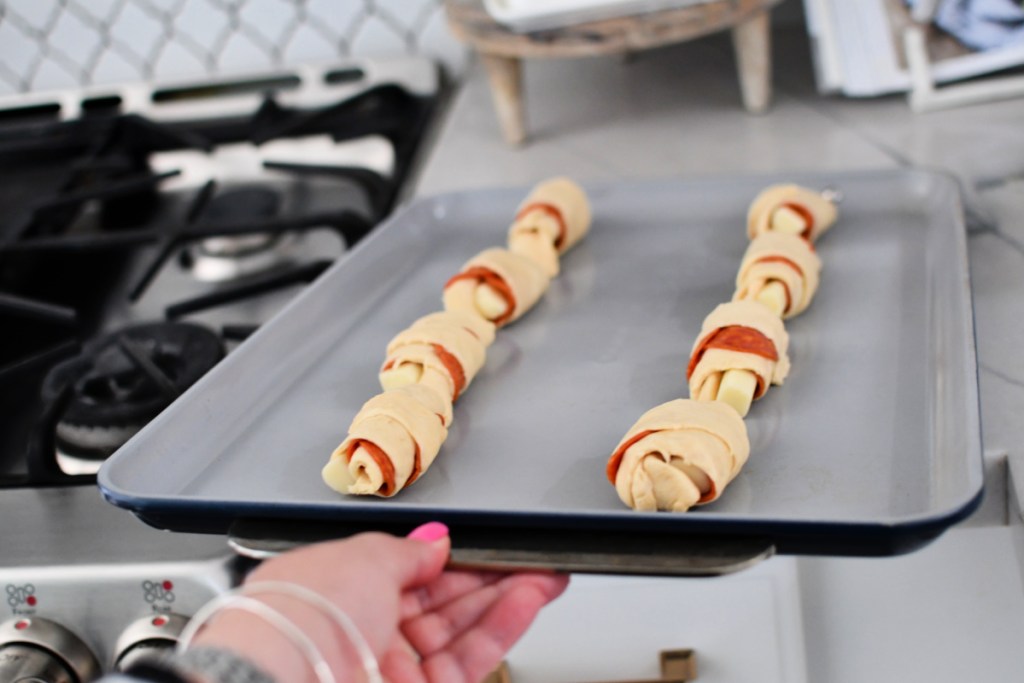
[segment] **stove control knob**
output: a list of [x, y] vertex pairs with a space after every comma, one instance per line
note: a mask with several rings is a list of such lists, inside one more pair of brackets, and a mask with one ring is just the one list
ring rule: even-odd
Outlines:
[[115, 646], [114, 668], [122, 672], [140, 659], [148, 655], [154, 655], [174, 648], [188, 621], [187, 617], [172, 613], [144, 617], [133, 622], [122, 632]]
[[101, 673], [99, 663], [87, 645], [76, 635], [56, 622], [38, 617], [24, 617], [11, 620], [0, 624], [0, 681], [14, 683], [87, 683], [98, 678]]

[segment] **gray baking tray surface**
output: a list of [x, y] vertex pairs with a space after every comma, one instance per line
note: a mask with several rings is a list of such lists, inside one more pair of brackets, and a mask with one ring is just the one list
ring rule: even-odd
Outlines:
[[[916, 549], [974, 510], [983, 488], [975, 346], [964, 228], [957, 184], [945, 175], [897, 170], [866, 173], [637, 181], [588, 185], [595, 220], [590, 234], [562, 259], [562, 272], [532, 312], [498, 332], [485, 366], [455, 406], [454, 424], [436, 462], [418, 482], [392, 499], [341, 496], [323, 485], [319, 472], [363, 402], [378, 392], [377, 375], [388, 340], [418, 317], [441, 308], [441, 287], [468, 257], [500, 243], [526, 187], [473, 191], [420, 199], [401, 209], [107, 461], [98, 475], [103, 495], [157, 527], [222, 533], [236, 520], [270, 519], [349, 528], [405, 528], [433, 518], [461, 527], [569, 546], [579, 537], [614, 545], [616, 538], [660, 544], [695, 538], [757, 537], [784, 553], [892, 554]], [[792, 374], [753, 406], [746, 420], [752, 445], [750, 461], [717, 502], [684, 514], [640, 513], [624, 507], [604, 475], [608, 455], [639, 415], [657, 404], [686, 395], [687, 355], [706, 314], [729, 297], [746, 244], [745, 215], [750, 200], [765, 186], [778, 180], [839, 189], [843, 195], [839, 222], [816, 245], [824, 264], [818, 297], [804, 314], [790, 321]]]

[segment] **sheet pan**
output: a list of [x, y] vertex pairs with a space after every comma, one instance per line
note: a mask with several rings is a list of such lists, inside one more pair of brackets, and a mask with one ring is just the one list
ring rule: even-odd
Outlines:
[[[563, 258], [561, 273], [534, 311], [499, 332], [483, 369], [456, 405], [454, 424], [437, 460], [420, 481], [392, 499], [340, 496], [321, 483], [320, 470], [362, 403], [378, 391], [377, 374], [387, 341], [417, 317], [441, 308], [441, 287], [466, 259], [485, 247], [504, 243], [508, 223], [528, 187], [498, 188], [419, 199], [399, 211], [106, 462], [98, 478], [103, 495], [156, 527], [221, 533], [239, 519], [268, 519], [385, 529], [435, 519], [477, 529], [501, 529], [530, 543], [530, 537], [572, 545], [573, 538], [650, 538], [652, 543], [739, 536], [765, 538], [782, 553], [895, 554], [922, 546], [978, 506], [983, 487], [976, 362], [965, 236], [958, 187], [948, 176], [923, 171], [893, 170], [860, 173], [649, 180], [588, 185], [595, 218], [590, 235]], [[820, 291], [808, 311], [788, 323], [793, 369], [785, 383], [754, 404], [746, 420], [752, 444], [751, 460], [718, 501], [685, 514], [638, 513], [623, 506], [605, 477], [606, 458], [626, 431], [647, 408], [684, 395], [687, 354], [706, 313], [732, 295], [734, 278], [747, 242], [743, 223], [748, 203], [762, 187], [779, 180], [838, 189], [843, 195], [838, 224], [817, 243], [824, 266]]]

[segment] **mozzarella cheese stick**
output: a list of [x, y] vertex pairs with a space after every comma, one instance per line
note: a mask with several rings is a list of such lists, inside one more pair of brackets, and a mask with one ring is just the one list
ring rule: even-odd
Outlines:
[[788, 335], [780, 318], [767, 307], [757, 301], [735, 301], [719, 305], [705, 318], [699, 335], [693, 346], [687, 371], [690, 395], [694, 397], [711, 398], [703, 388], [706, 382], [720, 382], [722, 373], [736, 370], [752, 372], [756, 378], [756, 389], [752, 399], [762, 398], [770, 384], [782, 385], [789, 371]]
[[797, 236], [780, 232], [770, 231], [759, 235], [751, 241], [744, 255], [736, 280], [736, 290], [732, 300], [759, 300], [774, 282], [784, 290], [781, 318], [787, 319], [796, 316], [807, 308], [818, 288], [821, 266], [821, 261], [808, 241]]
[[766, 232], [779, 231], [798, 235], [813, 243], [828, 229], [833, 225], [837, 217], [836, 205], [820, 193], [794, 184], [771, 185], [756, 196], [748, 209], [747, 222], [747, 232], [750, 239]]
[[548, 286], [550, 278], [543, 269], [527, 257], [502, 248], [490, 248], [478, 254], [465, 263], [458, 273], [449, 280], [444, 289], [443, 300], [445, 310], [472, 313], [492, 322], [499, 328], [519, 318], [537, 302]]
[[608, 462], [606, 473], [621, 500], [631, 508], [647, 511], [663, 510], [680, 512], [715, 500], [747, 461], [750, 449], [745, 424], [733, 409], [721, 403], [682, 399], [677, 399], [658, 406], [645, 413], [630, 429], [617, 446]]
[[329, 487], [341, 493], [389, 497], [411, 484], [431, 465], [447, 435], [447, 421], [451, 418], [450, 406], [436, 393], [422, 387], [413, 385], [383, 392], [367, 401], [353, 419], [346, 438], [332, 454], [322, 471], [322, 478]]
[[590, 228], [592, 216], [589, 202], [584, 190], [576, 183], [567, 177], [557, 177], [542, 182], [533, 188], [517, 210], [515, 218], [508, 231], [508, 244], [511, 251], [527, 256], [539, 264], [551, 278], [559, 273], [559, 255], [568, 250], [584, 237]]

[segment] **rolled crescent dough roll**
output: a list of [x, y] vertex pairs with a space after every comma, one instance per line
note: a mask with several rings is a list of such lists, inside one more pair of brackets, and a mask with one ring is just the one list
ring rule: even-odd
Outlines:
[[[546, 272], [529, 258], [502, 248], [490, 248], [478, 254], [465, 263], [459, 272], [449, 280], [444, 289], [443, 300], [445, 310], [473, 313], [501, 327], [519, 318], [537, 302], [548, 286], [550, 279]], [[491, 298], [498, 297], [497, 306], [483, 306], [484, 296]]]
[[413, 385], [387, 391], [368, 400], [353, 419], [346, 438], [333, 453], [322, 471], [322, 478], [329, 487], [342, 493], [389, 497], [411, 484], [431, 465], [447, 435], [445, 414], [450, 417], [450, 409], [441, 396], [423, 387]]
[[705, 383], [717, 383], [724, 372], [731, 370], [746, 370], [756, 375], [757, 385], [753, 399], [762, 397], [770, 384], [781, 385], [789, 372], [788, 335], [780, 318], [764, 305], [755, 301], [735, 301], [718, 305], [704, 320], [700, 333], [692, 349], [687, 372], [690, 395], [694, 398], [710, 398], [705, 390]]
[[528, 257], [542, 267], [551, 278], [559, 273], [559, 255], [569, 249], [585, 236], [591, 224], [591, 210], [586, 194], [578, 184], [566, 177], [557, 177], [543, 182], [534, 187], [519, 207], [508, 234], [508, 244], [510, 250]]
[[736, 281], [736, 290], [732, 300], [756, 300], [771, 283], [779, 283], [785, 290], [785, 302], [782, 315], [784, 320], [797, 315], [807, 308], [818, 288], [821, 265], [821, 261], [808, 241], [792, 234], [770, 231], [759, 235], [751, 241], [742, 260]]
[[[387, 389], [406, 384], [422, 384], [431, 388], [453, 402], [469, 384], [486, 360], [486, 347], [484, 341], [469, 327], [460, 322], [459, 317], [472, 317], [464, 313], [462, 315], [430, 316], [417, 320], [413, 325], [397, 334], [387, 345], [385, 360], [380, 373], [381, 388]], [[484, 325], [491, 325], [486, 321], [480, 320]]]
[[630, 429], [618, 445], [608, 462], [607, 475], [621, 500], [631, 508], [648, 511], [660, 510], [685, 511], [695, 505], [704, 504], [715, 500], [748, 460], [750, 447], [745, 424], [736, 412], [724, 403], [678, 399], [657, 406], [645, 413]]
[[466, 329], [476, 336], [485, 347], [491, 346], [495, 338], [495, 325], [491, 322], [482, 318], [478, 315], [472, 314], [465, 311], [439, 311], [421, 317], [412, 323], [409, 328], [440, 322], [451, 325], [460, 326]]
[[747, 218], [747, 227], [748, 237], [753, 238], [768, 231], [779, 230], [793, 232], [812, 242], [816, 241], [836, 220], [837, 212], [835, 205], [818, 192], [793, 184], [771, 185], [756, 196], [749, 208]]

